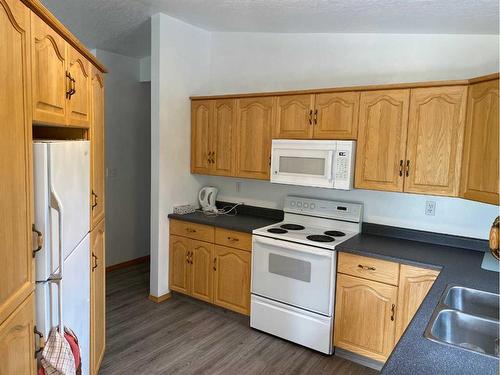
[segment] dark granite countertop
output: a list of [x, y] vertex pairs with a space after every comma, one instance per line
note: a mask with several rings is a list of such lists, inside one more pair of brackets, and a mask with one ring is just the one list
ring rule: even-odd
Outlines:
[[[206, 215], [202, 211], [197, 211], [193, 213], [180, 215], [181, 214], [169, 214], [168, 218], [219, 227], [242, 232], [250, 233], [255, 229], [273, 224], [283, 220], [283, 211], [258, 207], [242, 205], [237, 207], [236, 210], [237, 214], [233, 216], [225, 215], [212, 216]], [[220, 208], [228, 205], [232, 207], [233, 203], [217, 202], [217, 206]]]
[[430, 341], [424, 337], [424, 332], [438, 302], [447, 285], [451, 284], [469, 287], [499, 293], [499, 273], [483, 270], [481, 264], [484, 253], [480, 251], [403, 239], [363, 233], [356, 236], [338, 245], [337, 250], [374, 257], [422, 267], [437, 268], [441, 270], [439, 276], [381, 371], [382, 374], [498, 374], [499, 368], [499, 363], [497, 359], [451, 346]]

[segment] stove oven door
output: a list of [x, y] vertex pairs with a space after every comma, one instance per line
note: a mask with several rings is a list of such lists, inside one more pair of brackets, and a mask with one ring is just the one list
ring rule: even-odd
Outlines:
[[327, 316], [332, 316], [335, 286], [335, 279], [336, 259], [335, 252], [330, 250], [254, 235], [253, 239], [252, 260], [252, 283], [251, 290], [253, 294], [321, 314]]

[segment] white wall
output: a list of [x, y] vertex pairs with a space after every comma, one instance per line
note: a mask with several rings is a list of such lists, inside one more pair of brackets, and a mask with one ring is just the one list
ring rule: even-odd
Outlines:
[[[493, 206], [456, 199], [358, 190], [345, 192], [308, 188], [294, 188], [257, 181], [205, 176], [190, 176], [189, 171], [190, 129], [190, 105], [188, 97], [192, 95], [285, 90], [384, 83], [466, 78], [498, 71], [498, 36], [468, 35], [316, 34], [224, 33], [220, 32], [210, 33], [164, 15], [155, 15], [152, 20], [152, 162], [151, 295], [159, 296], [168, 292], [168, 225], [166, 217], [173, 205], [195, 202], [199, 187], [208, 184], [219, 187], [221, 199], [281, 208], [284, 195], [290, 193], [330, 199], [357, 201], [365, 203], [365, 221], [481, 238], [485, 238], [490, 224], [498, 209]], [[436, 216], [424, 216], [425, 200], [436, 200]]]
[[[257, 33], [212, 33], [210, 77], [210, 93], [220, 93], [285, 90], [386, 83], [470, 78], [475, 76], [499, 71], [499, 37], [494, 35], [402, 35], [380, 34], [279, 34]], [[359, 201], [365, 204], [365, 221], [479, 238], [486, 238], [492, 221], [498, 214], [498, 207], [454, 198], [430, 197], [418, 195], [356, 190], [349, 192], [341, 192], [312, 188], [296, 188], [255, 181], [213, 177], [205, 177], [203, 182], [219, 187], [221, 199], [245, 201], [281, 209], [283, 198], [287, 193], [332, 199]], [[437, 204], [435, 216], [424, 216], [425, 200], [434, 200]], [[236, 181], [240, 182], [240, 192], [236, 187]]]
[[189, 96], [206, 92], [208, 84], [210, 33], [163, 14], [156, 14], [152, 18], [151, 94], [152, 99], [151, 116], [151, 267], [150, 292], [153, 296], [161, 296], [168, 293], [168, 223], [167, 216], [176, 204], [194, 203], [201, 185], [196, 178], [190, 174], [190, 107]]
[[139, 82], [139, 59], [116, 54], [97, 49], [94, 54], [108, 68], [109, 73], [105, 75], [105, 130], [106, 166], [108, 173], [106, 180], [106, 266], [123, 262], [149, 254], [150, 182], [150, 84]]
[[211, 59], [210, 93], [227, 93], [236, 92], [286, 90], [384, 83], [453, 79], [461, 79], [498, 71], [499, 37], [494, 35], [439, 35], [347, 34], [280, 34], [258, 33], [224, 33], [218, 32], [212, 34]]

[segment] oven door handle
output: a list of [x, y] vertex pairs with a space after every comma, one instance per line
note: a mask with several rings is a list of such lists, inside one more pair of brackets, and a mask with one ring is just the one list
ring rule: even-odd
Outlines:
[[255, 249], [256, 245], [260, 244], [265, 245], [276, 247], [283, 249], [289, 252], [300, 253], [305, 253], [317, 256], [332, 258], [335, 253], [334, 251], [306, 245], [294, 243], [286, 241], [259, 236], [253, 235], [253, 248]]

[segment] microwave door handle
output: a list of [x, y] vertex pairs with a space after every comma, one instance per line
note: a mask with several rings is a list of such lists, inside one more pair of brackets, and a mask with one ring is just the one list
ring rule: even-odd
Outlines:
[[328, 181], [332, 181], [333, 177], [333, 169], [335, 162], [335, 154], [333, 151], [329, 151], [328, 153], [327, 166], [327, 171], [326, 176]]

